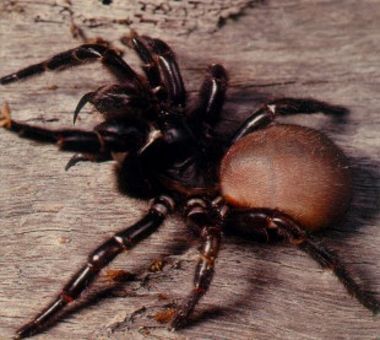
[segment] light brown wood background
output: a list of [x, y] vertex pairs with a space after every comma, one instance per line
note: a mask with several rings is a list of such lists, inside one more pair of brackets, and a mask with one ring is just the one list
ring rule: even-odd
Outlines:
[[[212, 62], [222, 62], [229, 71], [231, 87], [222, 126], [230, 130], [267, 98], [283, 96], [312, 97], [347, 106], [352, 112], [348, 117], [340, 120], [321, 115], [292, 117], [291, 121], [323, 130], [345, 151], [352, 161], [355, 179], [355, 195], [352, 207], [341, 225], [335, 226], [319, 235], [322, 241], [341, 255], [343, 261], [366, 289], [380, 297], [379, 161], [380, 151], [380, 0], [280, 0], [254, 1], [240, 0], [132, 1], [114, 0], [112, 6], [104, 6], [98, 1], [0, 0], [0, 74], [3, 75], [81, 43], [70, 31], [72, 22], [80, 26], [90, 39], [100, 35], [120, 46], [118, 39], [132, 28], [141, 33], [159, 37], [170, 43], [178, 55], [188, 89], [193, 96], [199, 86], [206, 66]], [[173, 217], [153, 236], [129, 253], [121, 255], [110, 267], [136, 273], [136, 278], [102, 294], [113, 283], [103, 274], [93, 289], [65, 317], [37, 339], [184, 339], [374, 339], [380, 336], [380, 322], [347, 294], [339, 282], [302, 253], [285, 245], [270, 246], [236, 238], [225, 239], [212, 288], [199, 305], [188, 328], [178, 333], [170, 333], [153, 318], [171, 302], [178, 302], [190, 290], [197, 251], [194, 242], [189, 242], [186, 229], [179, 218]], [[115, 231], [139, 218], [147, 208], [147, 203], [123, 197], [114, 190], [113, 164], [80, 164], [66, 173], [63, 169], [71, 154], [60, 153], [55, 146], [40, 146], [1, 130], [0, 138], [0, 337], [10, 338], [16, 329], [49, 302], [70, 276], [85, 260], [87, 253]], [[50, 127], [71, 126], [72, 112], [81, 95], [111, 80], [100, 64], [92, 64], [0, 88], [0, 101], [9, 101], [15, 119], [27, 120]], [[98, 119], [86, 107], [77, 125], [84, 127], [94, 125]], [[148, 269], [152, 261], [162, 257], [167, 264], [161, 272], [152, 273]], [[127, 50], [124, 57], [137, 67], [136, 58]]]

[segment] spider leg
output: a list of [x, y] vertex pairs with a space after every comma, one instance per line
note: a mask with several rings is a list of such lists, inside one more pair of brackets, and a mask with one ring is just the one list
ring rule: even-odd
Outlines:
[[16, 121], [8, 117], [3, 117], [0, 121], [0, 125], [10, 131], [16, 133], [21, 137], [40, 142], [56, 144], [64, 151], [68, 151], [93, 154], [107, 156], [112, 152], [124, 152], [138, 149], [143, 145], [148, 135], [148, 131], [142, 127], [130, 126], [124, 121], [125, 125], [117, 122], [107, 122], [97, 125], [94, 131], [87, 131], [75, 129], [60, 129], [54, 130], [30, 125], [26, 123]]
[[328, 250], [317, 242], [309, 235], [296, 223], [290, 218], [284, 214], [265, 209], [256, 209], [245, 214], [246, 218], [241, 220], [247, 225], [247, 217], [252, 222], [251, 227], [257, 229], [257, 225], [265, 226], [268, 230], [270, 236], [286, 240], [290, 243], [311, 256], [323, 268], [331, 270], [342, 283], [345, 287], [349, 294], [356, 298], [361, 304], [376, 314], [380, 311], [380, 302], [361, 288], [349, 272], [334, 253]]
[[181, 328], [187, 323], [189, 318], [197, 303], [208, 290], [214, 274], [215, 261], [218, 255], [222, 234], [222, 227], [227, 209], [223, 204], [218, 207], [218, 215], [216, 219], [210, 218], [210, 212], [201, 199], [193, 199], [188, 201], [187, 210], [187, 224], [193, 231], [196, 230], [200, 233], [201, 245], [199, 249], [200, 253], [199, 259], [195, 271], [193, 285], [193, 289], [184, 301], [177, 311], [171, 323], [171, 329], [174, 330]]
[[320, 112], [327, 114], [333, 114], [338, 115], [347, 114], [348, 110], [341, 106], [337, 106], [326, 103], [322, 101], [311, 99], [283, 98], [273, 101], [261, 107], [245, 120], [241, 126], [234, 135], [231, 142], [231, 145], [246, 135], [250, 133], [266, 126], [272, 122], [279, 115], [287, 115], [305, 113], [310, 114]]
[[224, 229], [225, 233], [228, 234], [237, 235], [241, 237], [251, 239], [257, 242], [268, 243], [272, 243], [281, 240], [282, 238], [278, 236], [275, 231], [267, 227], [267, 213], [248, 210], [246, 211], [232, 210], [229, 216]]
[[142, 67], [152, 89], [156, 89], [159, 90], [157, 94], [161, 98], [166, 98], [167, 94], [165, 90], [162, 87], [161, 79], [160, 70], [158, 63], [151, 48], [143, 41], [145, 40], [133, 31], [131, 35], [122, 40], [125, 43], [135, 51], [144, 64]]
[[22, 327], [17, 332], [18, 338], [24, 338], [40, 332], [45, 325], [59, 312], [68, 304], [78, 298], [81, 294], [95, 279], [101, 270], [106, 266], [118, 255], [124, 251], [130, 249], [157, 230], [164, 220], [168, 213], [174, 209], [174, 201], [168, 196], [160, 196], [154, 200], [149, 211], [144, 217], [134, 224], [118, 232], [112, 237], [103, 243], [98, 247], [89, 255], [87, 263], [68, 281], [56, 299], [34, 318], [33, 320]]
[[16, 72], [0, 78], [0, 84], [5, 85], [29, 77], [40, 74], [46, 71], [51, 71], [63, 68], [79, 65], [89, 61], [101, 60], [104, 65], [121, 81], [129, 80], [142, 89], [143, 86], [138, 75], [133, 70], [115, 51], [100, 44], [85, 44], [75, 48], [58, 54], [45, 61], [27, 67]]
[[103, 151], [104, 147], [103, 141], [100, 135], [93, 131], [88, 131], [69, 129], [52, 130], [50, 129], [34, 126], [24, 123], [12, 120], [11, 125], [8, 130], [16, 133], [21, 137], [44, 143], [48, 143], [57, 144], [61, 150], [88, 153], [98, 153]]
[[94, 132], [70, 129], [60, 129], [54, 130], [30, 125], [26, 123], [11, 120], [9, 127], [5, 127], [10, 131], [16, 133], [21, 137], [39, 142], [46, 143], [58, 144], [63, 150], [79, 152], [97, 153], [102, 147], [99, 136]]
[[131, 35], [123, 38], [122, 42], [134, 50], [143, 62], [143, 69], [146, 76], [152, 89], [160, 100], [170, 102], [170, 104], [177, 105], [181, 107], [185, 107], [186, 93], [182, 77], [173, 51], [167, 44], [160, 40], [151, 38], [147, 36], [140, 36], [133, 31]]
[[[170, 104], [181, 107], [185, 107], [186, 97], [186, 93], [182, 77], [173, 51], [166, 43], [161, 40], [151, 38], [147, 36], [139, 36], [139, 43], [147, 49], [144, 51], [149, 53], [150, 57], [157, 60], [153, 65], [158, 63], [160, 72], [162, 76], [162, 80], [164, 87], [168, 94], [168, 99]], [[142, 52], [138, 52], [139, 55]]]
[[227, 73], [223, 66], [218, 64], [209, 65], [206, 76], [200, 88], [198, 102], [196, 108], [189, 114], [189, 119], [196, 128], [202, 127], [207, 130], [211, 130], [218, 121], [219, 122], [221, 110], [225, 100], [225, 95], [227, 87], [228, 78]]
[[272, 109], [276, 114], [287, 115], [303, 113], [311, 114], [314, 113], [321, 112], [325, 114], [339, 115], [346, 114], [349, 112], [345, 107], [337, 105], [332, 105], [328, 103], [321, 101], [309, 98], [293, 98], [285, 97], [274, 100], [267, 105], [275, 106]]
[[335, 254], [325, 248], [317, 242], [288, 217], [280, 215], [275, 215], [272, 220], [273, 223], [277, 228], [278, 233], [283, 236], [292, 244], [311, 256], [315, 261], [319, 263], [321, 267], [331, 270], [337, 277], [345, 287], [349, 294], [356, 298], [362, 305], [370, 310], [375, 314], [380, 313], [380, 302], [361, 288]]
[[190, 315], [201, 298], [207, 291], [211, 283], [213, 277], [215, 261], [218, 254], [221, 237], [221, 228], [210, 226], [204, 226], [202, 230], [202, 245], [200, 249], [200, 257], [195, 270], [194, 279], [194, 285], [193, 289], [177, 311], [175, 316], [171, 324], [171, 329], [175, 330], [183, 327], [187, 322]]

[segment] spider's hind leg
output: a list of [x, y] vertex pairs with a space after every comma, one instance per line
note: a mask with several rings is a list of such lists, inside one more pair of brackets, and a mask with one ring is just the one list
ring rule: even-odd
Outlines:
[[346, 114], [349, 112], [347, 108], [339, 105], [334, 105], [318, 100], [310, 98], [295, 98], [285, 97], [274, 100], [267, 104], [267, 106], [272, 106], [272, 110], [278, 115], [289, 115], [303, 113], [309, 114], [314, 113], [321, 112], [325, 114], [339, 115]]
[[273, 216], [272, 221], [278, 232], [281, 235], [291, 243], [304, 252], [310, 255], [321, 267], [332, 271], [345, 287], [349, 294], [356, 298], [361, 304], [375, 314], [380, 313], [380, 301], [377, 300], [366, 291], [362, 289], [349, 272], [334, 253], [324, 247], [317, 242], [294, 222], [289, 218], [281, 215]]
[[344, 106], [332, 105], [322, 101], [306, 98], [307, 99], [291, 98], [280, 98], [270, 102], [261, 107], [246, 119], [231, 139], [231, 145], [246, 135], [252, 132], [262, 128], [274, 121], [277, 116], [283, 115], [301, 114], [299, 113], [311, 114], [319, 112], [326, 114], [339, 115], [346, 114], [349, 112]]
[[361, 304], [376, 314], [380, 312], [380, 302], [367, 292], [357, 283], [349, 272], [334, 253], [324, 247], [305, 231], [289, 217], [279, 212], [266, 209], [256, 209], [242, 214], [246, 215], [239, 219], [247, 226], [250, 223], [251, 228], [259, 230], [263, 227], [267, 228], [268, 234], [277, 238], [277, 240], [284, 240], [297, 247], [297, 248], [310, 255], [322, 268], [331, 270], [339, 280], [345, 287], [349, 294], [356, 298]]

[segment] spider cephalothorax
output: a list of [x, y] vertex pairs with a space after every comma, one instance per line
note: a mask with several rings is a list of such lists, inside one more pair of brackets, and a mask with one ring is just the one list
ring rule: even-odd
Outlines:
[[237, 229], [261, 240], [286, 240], [312, 256], [321, 266], [332, 270], [353, 296], [366, 307], [377, 313], [380, 303], [361, 289], [334, 255], [318, 244], [307, 232], [326, 227], [340, 218], [347, 208], [351, 197], [351, 182], [349, 165], [345, 156], [329, 139], [318, 131], [295, 125], [278, 124], [274, 122], [276, 115], [322, 112], [328, 114], [343, 114], [346, 109], [311, 99], [280, 98], [264, 105], [251, 115], [228, 141], [214, 134], [214, 127], [219, 122], [228, 80], [224, 66], [214, 64], [208, 68], [206, 77], [201, 87], [197, 105], [192, 110], [187, 107], [186, 92], [173, 51], [163, 41], [133, 34], [128, 42], [143, 62], [144, 77], [139, 75], [113, 50], [101, 45], [89, 44], [61, 53], [41, 63], [30, 66], [0, 79], [2, 85], [51, 70], [78, 65], [91, 60], [99, 60], [118, 78], [118, 83], [103, 87], [82, 97], [74, 113], [74, 123], [83, 105], [90, 102], [103, 116], [105, 120], [91, 131], [72, 129], [51, 130], [12, 120], [5, 109], [0, 124], [23, 137], [47, 143], [57, 143], [61, 150], [77, 152], [67, 165], [66, 170], [79, 161], [100, 161], [115, 160], [117, 165], [116, 173], [119, 189], [128, 195], [152, 200], [151, 208], [141, 220], [117, 233], [91, 253], [87, 262], [64, 287], [54, 302], [18, 331], [18, 337], [24, 337], [37, 333], [65, 306], [79, 296], [105, 266], [124, 250], [132, 247], [155, 231], [169, 213], [177, 210], [182, 212], [186, 223], [201, 239], [200, 257], [195, 271], [194, 288], [174, 317], [171, 326], [174, 330], [184, 326], [196, 304], [206, 292], [211, 282], [223, 230]]

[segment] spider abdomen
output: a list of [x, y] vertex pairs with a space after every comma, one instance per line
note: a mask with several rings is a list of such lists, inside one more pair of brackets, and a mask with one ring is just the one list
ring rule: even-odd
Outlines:
[[221, 191], [227, 202], [240, 208], [264, 208], [278, 210], [288, 215], [300, 223], [305, 229], [316, 230], [327, 226], [341, 217], [348, 207], [351, 199], [351, 179], [349, 165], [347, 159], [341, 150], [329, 139], [318, 131], [308, 128], [295, 125], [276, 124], [250, 134], [244, 137], [232, 146], [222, 160], [220, 171]]

